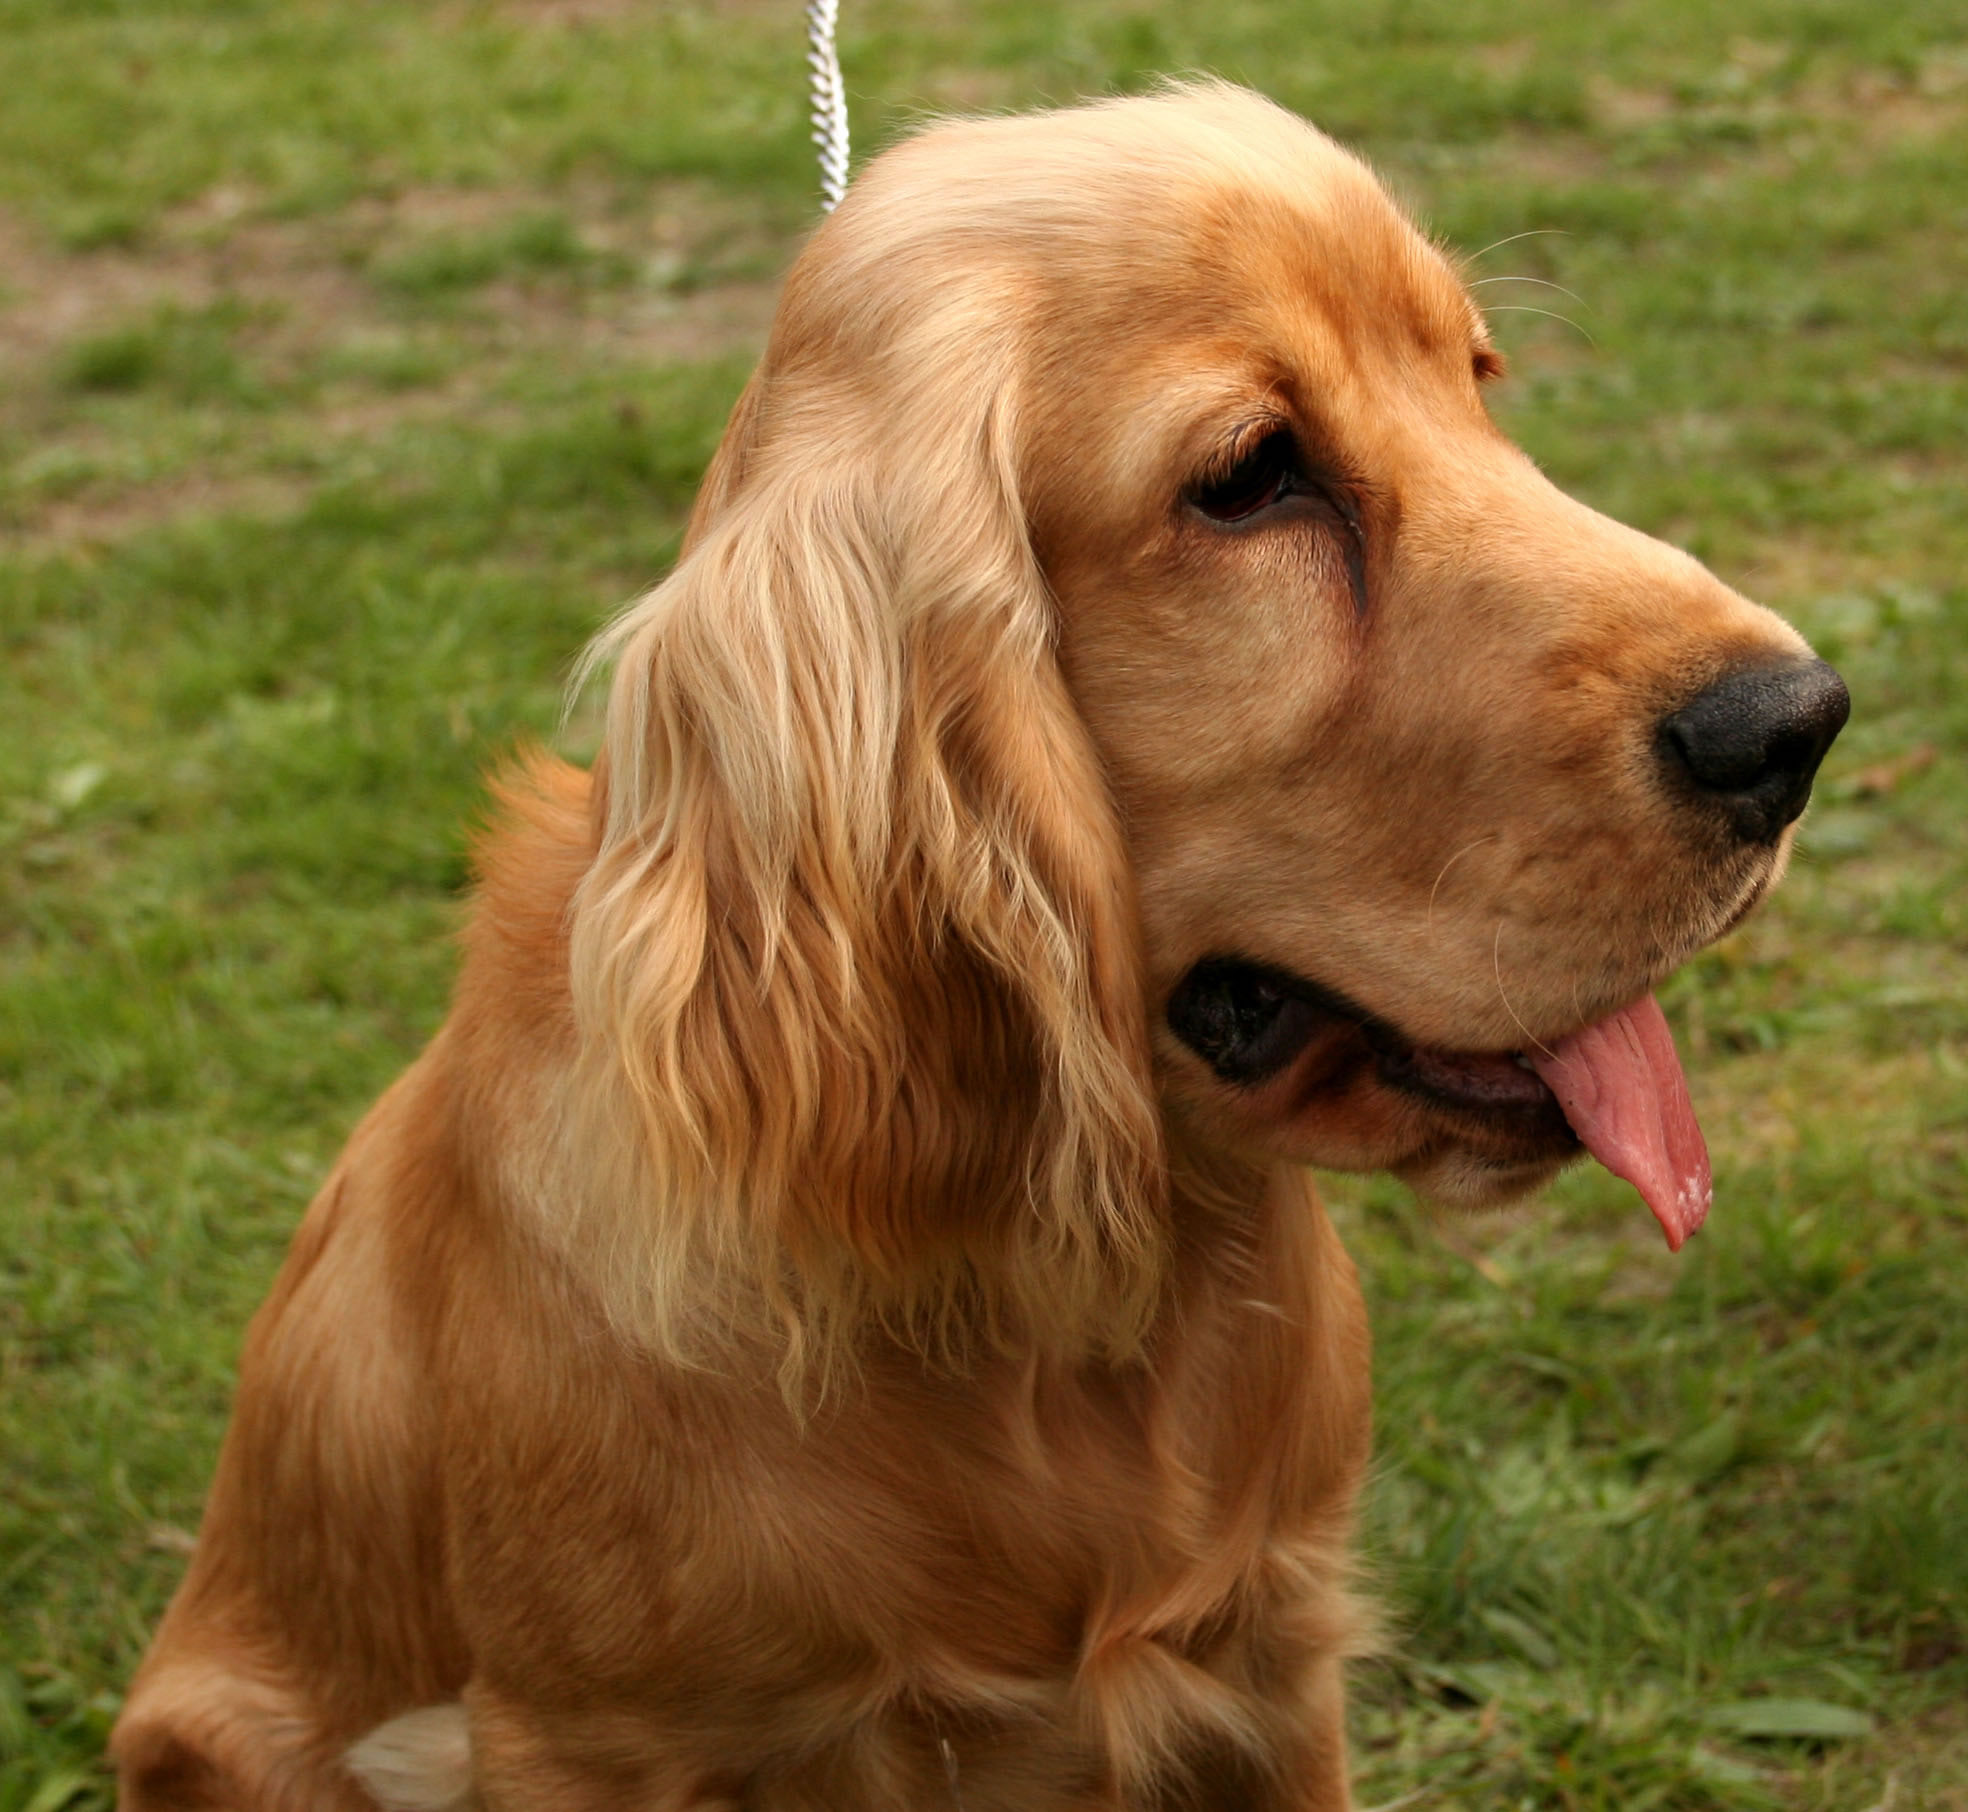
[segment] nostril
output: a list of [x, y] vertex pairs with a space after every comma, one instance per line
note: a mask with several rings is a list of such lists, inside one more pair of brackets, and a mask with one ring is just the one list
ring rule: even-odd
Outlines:
[[1727, 807], [1736, 834], [1748, 841], [1774, 841], [1805, 809], [1817, 767], [1849, 715], [1849, 698], [1842, 679], [1826, 662], [1813, 660], [1773, 667], [1742, 669], [1722, 677], [1660, 723], [1660, 738], [1671, 769], [1686, 778], [1709, 803]]

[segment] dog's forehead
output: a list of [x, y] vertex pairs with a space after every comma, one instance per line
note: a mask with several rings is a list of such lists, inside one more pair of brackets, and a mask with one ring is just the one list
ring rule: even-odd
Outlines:
[[1319, 421], [1389, 421], [1410, 412], [1476, 417], [1471, 356], [1489, 342], [1484, 320], [1450, 261], [1415, 228], [1364, 164], [1302, 122], [1258, 102], [1234, 110], [1238, 134], [1215, 127], [1163, 148], [1170, 161], [1143, 174], [1117, 156], [1108, 212], [1100, 230], [1064, 235], [1035, 279], [1047, 299], [1039, 311], [1047, 380], [1035, 393], [1061, 400], [1082, 442], [1099, 439], [1106, 478], [1116, 492], [1149, 494], [1216, 453], [1229, 433], [1264, 409], [1285, 406]]
[[1266, 172], [1261, 182], [1219, 174], [1195, 197], [1179, 222], [1149, 221], [1137, 235], [1116, 234], [1129, 256], [1118, 273], [1113, 260], [1060, 258], [1048, 281], [1061, 295], [1087, 281], [1071, 308], [1089, 327], [1084, 336], [1120, 358], [1214, 368], [1234, 385], [1268, 388], [1299, 382], [1321, 387], [1348, 380], [1383, 388], [1389, 368], [1433, 365], [1445, 373], [1466, 371], [1473, 348], [1488, 342], [1482, 318], [1450, 264], [1400, 213], [1368, 173], [1348, 159], [1333, 158]]
[[1364, 415], [1348, 401], [1416, 399], [1422, 409], [1475, 415], [1471, 352], [1485, 340], [1481, 318], [1448, 261], [1415, 229], [1362, 161], [1303, 121], [1246, 90], [1199, 83], [1171, 93], [1033, 115], [940, 123], [875, 158], [791, 272], [762, 371], [773, 396], [765, 434], [779, 434], [804, 410], [835, 435], [869, 423], [878, 443], [931, 447], [952, 439], [953, 425], [1008, 402], [1029, 497], [1086, 493], [1094, 468], [1115, 499], [1162, 491], [1270, 399], [1322, 400], [1338, 419]]
[[913, 318], [977, 316], [1011, 299], [1045, 344], [1039, 353], [1088, 365], [1155, 357], [1156, 346], [1269, 345], [1277, 358], [1419, 352], [1465, 361], [1482, 321], [1448, 261], [1414, 228], [1363, 162], [1300, 119], [1250, 93], [1217, 84], [1196, 84], [1170, 93], [1031, 116], [943, 123], [877, 159], [843, 208], [833, 248], [838, 297], [866, 322], [900, 303]]

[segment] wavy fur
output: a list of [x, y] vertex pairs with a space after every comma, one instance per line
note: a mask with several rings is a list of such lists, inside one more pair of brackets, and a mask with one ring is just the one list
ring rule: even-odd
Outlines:
[[590, 667], [612, 662], [598, 854], [573, 900], [571, 972], [588, 1112], [631, 1113], [644, 1134], [635, 1186], [584, 1201], [554, 1235], [599, 1256], [618, 1326], [688, 1364], [764, 1310], [784, 1336], [787, 1384], [834, 1371], [869, 1318], [924, 1351], [954, 1360], [980, 1331], [1078, 1356], [1134, 1354], [1159, 1297], [1164, 1254], [1164, 1166], [1142, 1016], [1140, 962], [1125, 860], [1097, 765], [1054, 663], [1046, 594], [1026, 539], [1007, 447], [1013, 402], [1002, 377], [963, 418], [935, 423], [946, 458], [908, 464], [863, 447], [815, 469], [732, 438], [725, 458], [755, 469], [706, 513], [677, 572], [621, 618], [589, 653]]

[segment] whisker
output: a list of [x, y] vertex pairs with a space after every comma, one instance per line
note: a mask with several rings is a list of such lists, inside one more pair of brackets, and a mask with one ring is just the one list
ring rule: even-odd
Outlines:
[[1499, 840], [1494, 833], [1467, 844], [1455, 852], [1442, 867], [1431, 890], [1425, 922], [1425, 930], [1432, 935], [1433, 914], [1440, 885], [1451, 867], [1464, 856], [1486, 843]]
[[1596, 350], [1596, 341], [1588, 331], [1569, 317], [1554, 311], [1534, 307], [1530, 305], [1492, 305], [1485, 313], [1508, 312], [1532, 312], [1558, 320], [1578, 331]]
[[1567, 229], [1530, 229], [1495, 241], [1476, 252], [1468, 255], [1468, 261], [1472, 262], [1503, 246], [1534, 236], [1572, 236]]
[[1555, 282], [1528, 276], [1500, 276], [1472, 281], [1468, 286], [1472, 289], [1500, 283], [1521, 283], [1550, 288], [1578, 302], [1581, 307], [1589, 310], [1591, 306], [1579, 293]]
[[1506, 1010], [1530, 1044], [1549, 1058], [1555, 1058], [1555, 1054], [1531, 1033], [1509, 1001], [1504, 987], [1500, 964], [1500, 943], [1503, 921], [1499, 918], [1493, 943], [1493, 970], [1500, 999]]

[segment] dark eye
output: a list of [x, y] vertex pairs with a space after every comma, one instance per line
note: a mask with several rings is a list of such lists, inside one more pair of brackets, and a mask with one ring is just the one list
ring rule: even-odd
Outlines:
[[1297, 448], [1289, 430], [1280, 429], [1264, 436], [1223, 475], [1200, 482], [1190, 493], [1192, 503], [1203, 514], [1216, 522], [1238, 522], [1266, 507], [1291, 490], [1297, 464]]

